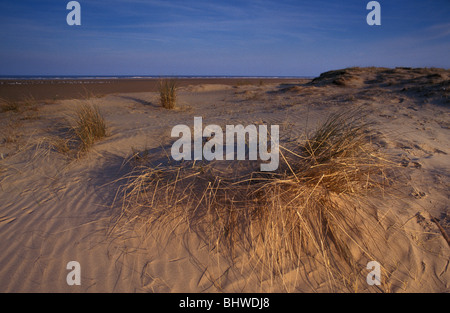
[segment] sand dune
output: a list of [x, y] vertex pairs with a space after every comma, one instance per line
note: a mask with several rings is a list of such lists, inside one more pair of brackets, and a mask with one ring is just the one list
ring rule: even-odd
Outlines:
[[[208, 83], [186, 85], [178, 91], [178, 107], [174, 111], [160, 108], [157, 91], [109, 94], [99, 98], [58, 100], [45, 104], [38, 102], [33, 105], [0, 113], [0, 195], [0, 234], [2, 253], [0, 257], [0, 292], [304, 292], [448, 292], [450, 285], [450, 247], [444, 236], [450, 233], [449, 199], [450, 195], [450, 127], [449, 70], [438, 69], [382, 68], [350, 68], [325, 73], [313, 80], [297, 80], [236, 85]], [[170, 136], [172, 127], [179, 124], [193, 125], [194, 116], [202, 116], [204, 124], [228, 125], [273, 124], [280, 125], [280, 139], [282, 143], [292, 140], [304, 140], [307, 132], [313, 130], [332, 112], [351, 110], [357, 107], [361, 108], [361, 119], [371, 122], [374, 132], [370, 139], [371, 143], [393, 163], [398, 179], [391, 189], [386, 189], [386, 194], [367, 197], [380, 233], [374, 234], [372, 243], [362, 252], [354, 251], [359, 261], [346, 279], [331, 282], [326, 270], [315, 256], [304, 256], [295, 268], [281, 276], [263, 278], [245, 253], [237, 255], [232, 263], [219, 251], [214, 251], [181, 220], [179, 232], [170, 238], [165, 232], [155, 233], [151, 227], [129, 221], [126, 227], [112, 228], [121, 208], [117, 196], [125, 176], [133, 170], [129, 161], [133, 154], [147, 158], [154, 158], [171, 146], [173, 140]], [[90, 103], [98, 106], [108, 124], [108, 136], [97, 142], [89, 152], [75, 160], [55, 149], [55, 140], [62, 137], [75, 107], [78, 103]], [[368, 270], [363, 266], [372, 256], [383, 265], [381, 286], [370, 286], [364, 283]], [[68, 261], [78, 261], [81, 266], [81, 286], [69, 286], [66, 282]]]

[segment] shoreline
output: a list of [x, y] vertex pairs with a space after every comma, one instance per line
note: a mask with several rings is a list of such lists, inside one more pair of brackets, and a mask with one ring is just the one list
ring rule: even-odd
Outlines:
[[[158, 86], [159, 78], [126, 78], [102, 79], [19, 79], [15, 80], [7, 79], [0, 79], [0, 98], [12, 101], [22, 101], [31, 98], [38, 101], [47, 100], [84, 99], [88, 97], [100, 97], [108, 94], [121, 93], [152, 92], [158, 91]], [[177, 82], [178, 87], [185, 87], [191, 85], [211, 84], [234, 85], [250, 85], [263, 83], [271, 83], [304, 82], [312, 80], [305, 78], [232, 78], [174, 78]]]

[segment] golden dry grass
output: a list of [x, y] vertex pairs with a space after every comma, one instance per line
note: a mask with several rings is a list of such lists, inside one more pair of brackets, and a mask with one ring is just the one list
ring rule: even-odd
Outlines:
[[83, 152], [87, 151], [94, 143], [96, 141], [106, 136], [106, 123], [97, 106], [88, 104], [80, 104], [76, 111], [76, 123], [73, 129], [76, 136], [80, 143], [80, 150]]
[[24, 97], [21, 101], [10, 100], [1, 98], [0, 99], [0, 113], [6, 112], [10, 112], [21, 113], [27, 111], [38, 111], [39, 104], [38, 103], [32, 95]]
[[176, 91], [177, 87], [176, 82], [175, 80], [171, 80], [165, 79], [167, 80], [161, 80], [159, 84], [160, 102], [160, 103], [163, 108], [170, 109], [174, 109], [176, 105]]
[[89, 103], [82, 103], [75, 107], [73, 115], [66, 119], [60, 124], [56, 125], [53, 130], [54, 134], [44, 138], [43, 142], [40, 145], [40, 147], [47, 147], [48, 150], [55, 151], [69, 157], [70, 160], [76, 159], [87, 153], [96, 142], [107, 136], [107, 127], [106, 122], [99, 109], [96, 105]]
[[20, 107], [20, 104], [16, 101], [9, 100], [0, 98], [0, 112], [10, 112], [10, 111], [14, 112], [18, 112]]
[[251, 266], [260, 269], [261, 279], [274, 279], [300, 267], [302, 257], [312, 257], [325, 268], [331, 287], [337, 278], [351, 289], [354, 282], [348, 282], [348, 273], [352, 272], [361, 255], [371, 256], [368, 242], [374, 240], [377, 232], [367, 228], [373, 220], [364, 200], [371, 192], [382, 191], [390, 182], [387, 174], [390, 164], [375, 149], [367, 138], [370, 133], [368, 125], [356, 119], [356, 114], [341, 113], [333, 115], [302, 143], [289, 145], [281, 150], [282, 163], [277, 172], [259, 173], [256, 166], [248, 163], [241, 167], [238, 163], [225, 169], [214, 162], [180, 162], [153, 165], [140, 163], [128, 177], [120, 191], [122, 204], [120, 215], [114, 221], [112, 231], [140, 224], [140, 228], [161, 235], [174, 235], [194, 231], [213, 250], [227, 256], [231, 262], [240, 253], [246, 253], [251, 261]]

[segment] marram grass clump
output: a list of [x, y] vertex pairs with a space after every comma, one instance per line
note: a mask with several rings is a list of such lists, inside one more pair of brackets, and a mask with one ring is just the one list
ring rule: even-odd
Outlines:
[[176, 93], [177, 85], [175, 80], [169, 80], [165, 79], [167, 80], [161, 80], [159, 83], [160, 103], [163, 108], [170, 109], [174, 109], [176, 105]]
[[18, 112], [20, 108], [19, 102], [0, 98], [0, 113], [12, 111], [13, 112]]
[[81, 103], [75, 109], [71, 121], [67, 121], [70, 125], [66, 127], [60, 132], [59, 136], [55, 137], [50, 143], [54, 150], [75, 158], [87, 152], [93, 145], [97, 141], [107, 136], [107, 125], [98, 107], [98, 106], [88, 103]]
[[356, 114], [341, 113], [332, 115], [304, 141], [284, 145], [280, 151], [282, 163], [277, 172], [259, 173], [257, 164], [239, 162], [224, 168], [219, 161], [206, 163], [202, 162], [160, 163], [156, 165], [140, 165], [127, 179], [127, 183], [122, 187], [123, 203], [120, 217], [114, 221], [114, 228], [138, 223], [159, 234], [178, 235], [195, 231], [212, 250], [227, 255], [232, 260], [240, 254], [245, 253], [254, 268], [261, 268], [261, 280], [273, 279], [299, 268], [302, 258], [312, 258], [325, 269], [330, 281], [335, 282], [338, 277], [344, 282], [360, 260], [361, 256], [372, 257], [368, 242], [375, 240], [380, 233], [365, 200], [371, 192], [382, 191], [390, 182], [387, 174], [390, 164], [384, 159], [367, 138], [370, 134], [369, 125], [358, 120]]
[[39, 144], [40, 147], [45, 147], [46, 154], [52, 152], [57, 152], [65, 156], [70, 160], [75, 160], [85, 155], [92, 147], [95, 143], [108, 135], [106, 122], [100, 111], [98, 106], [88, 102], [77, 104], [69, 116], [59, 123], [55, 123], [52, 133], [42, 139]]
[[[372, 145], [368, 137], [370, 133], [369, 125], [361, 122], [353, 114], [333, 114], [303, 142], [290, 148], [283, 147], [282, 151], [283, 165], [278, 172], [271, 175], [264, 181], [258, 182], [252, 192], [258, 204], [255, 213], [256, 219], [250, 223], [256, 227], [258, 236], [253, 238], [251, 243], [261, 246], [260, 255], [261, 261], [275, 273], [281, 274], [290, 269], [298, 263], [301, 256], [312, 255], [325, 266], [331, 276], [344, 273], [342, 263], [352, 269], [357, 262], [360, 255], [371, 256], [371, 252], [367, 249], [368, 243], [376, 239], [379, 234], [378, 224], [371, 215], [373, 210], [367, 206], [367, 198], [370, 194], [383, 192], [385, 188], [391, 184], [389, 173], [391, 165]], [[340, 264], [340, 269], [336, 268], [336, 264]]]
[[75, 113], [76, 115], [74, 130], [74, 134], [80, 143], [80, 150], [83, 152], [87, 151], [94, 143], [96, 141], [106, 136], [106, 124], [104, 119], [99, 110], [98, 106], [89, 104], [80, 104]]

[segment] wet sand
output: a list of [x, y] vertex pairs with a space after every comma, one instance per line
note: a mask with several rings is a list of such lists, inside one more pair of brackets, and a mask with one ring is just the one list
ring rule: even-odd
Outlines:
[[[19, 80], [0, 80], [0, 98], [17, 101], [23, 100], [30, 97], [36, 100], [54, 100], [81, 99], [93, 96], [98, 97], [110, 94], [119, 93], [152, 92], [158, 91], [159, 78], [138, 79], [128, 78], [126, 79], [41, 79]], [[190, 85], [214, 84], [240, 86], [243, 85], [262, 84], [292, 82], [299, 82], [304, 79], [288, 78], [182, 78], [176, 80], [179, 87], [184, 87]]]

